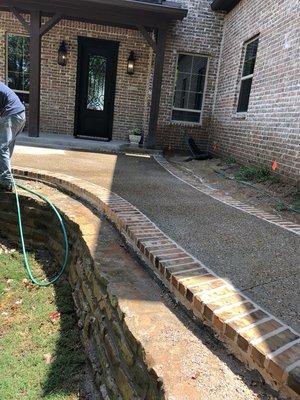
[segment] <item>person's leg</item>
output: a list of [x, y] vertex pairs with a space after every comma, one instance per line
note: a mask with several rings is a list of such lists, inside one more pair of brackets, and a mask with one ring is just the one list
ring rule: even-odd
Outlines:
[[12, 134], [12, 123], [10, 117], [6, 117], [4, 118], [0, 118], [0, 187], [4, 188], [11, 189], [12, 185], [11, 169], [10, 162], [10, 155], [9, 144], [11, 143], [13, 135]]
[[18, 114], [11, 117], [12, 127], [12, 139], [10, 143], [9, 144], [10, 157], [12, 157], [15, 145], [15, 142], [18, 135], [23, 131], [26, 121], [26, 117], [25, 112]]

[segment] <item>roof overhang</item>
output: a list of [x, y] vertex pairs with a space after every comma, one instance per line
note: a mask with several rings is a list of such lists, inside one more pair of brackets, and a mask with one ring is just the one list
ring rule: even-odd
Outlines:
[[241, 0], [214, 0], [211, 5], [212, 10], [215, 11], [224, 11], [228, 12], [232, 10]]
[[157, 3], [134, 0], [82, 0], [78, 1], [70, 0], [56, 0], [52, 1], [46, 0], [0, 0], [0, 9], [8, 11], [14, 7], [22, 12], [27, 13], [34, 10], [40, 10], [43, 15], [61, 14], [63, 19], [77, 20], [102, 24], [118, 26], [129, 28], [136, 28], [139, 24], [149, 28], [164, 28], [172, 21], [177, 20], [181, 20], [186, 16], [188, 11], [184, 9], [177, 3], [169, 1], [165, 1]]

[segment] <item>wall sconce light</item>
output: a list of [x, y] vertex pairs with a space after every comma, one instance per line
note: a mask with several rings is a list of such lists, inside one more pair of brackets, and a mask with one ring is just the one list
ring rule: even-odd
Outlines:
[[62, 66], [66, 66], [67, 64], [67, 54], [68, 54], [66, 42], [64, 41], [62, 41], [59, 47], [58, 52], [58, 64]]
[[127, 74], [130, 75], [134, 75], [135, 63], [136, 60], [135, 55], [133, 51], [131, 51], [129, 57], [128, 56], [127, 70]]

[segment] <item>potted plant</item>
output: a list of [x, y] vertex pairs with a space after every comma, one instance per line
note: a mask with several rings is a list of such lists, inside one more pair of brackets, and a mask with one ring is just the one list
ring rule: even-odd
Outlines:
[[141, 141], [142, 135], [142, 133], [141, 129], [137, 128], [133, 128], [135, 129], [130, 130], [129, 135], [129, 139], [131, 144], [133, 144], [138, 145]]

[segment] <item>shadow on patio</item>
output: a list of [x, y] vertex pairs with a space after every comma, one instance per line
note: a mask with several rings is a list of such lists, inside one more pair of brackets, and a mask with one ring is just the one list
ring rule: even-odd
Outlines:
[[[215, 368], [224, 368], [230, 376], [231, 387], [225, 389], [230, 391], [239, 386], [242, 378], [244, 389], [248, 391], [245, 397], [241, 394], [239, 398], [255, 398], [265, 399], [269, 390], [260, 383], [260, 379], [257, 374], [247, 371], [244, 366], [228, 353], [213, 336], [212, 332], [201, 324], [196, 325], [179, 307], [175, 306], [169, 295], [152, 281], [148, 275], [132, 258], [124, 248], [120, 239], [114, 230], [105, 220], [98, 223], [96, 248], [94, 252], [97, 256], [96, 270], [105, 274], [110, 282], [110, 287], [117, 295], [119, 301], [130, 312], [140, 316], [138, 329], [144, 333], [153, 345], [154, 353], [162, 355], [164, 358], [170, 355], [179, 362], [186, 357], [186, 348], [195, 348], [194, 353], [191, 349], [191, 354], [196, 354], [196, 361], [191, 369], [199, 372], [196, 379], [199, 385], [207, 388], [208, 383], [204, 378], [208, 373], [212, 392], [216, 389], [220, 390], [219, 384], [222, 379], [220, 375], [218, 384], [212, 377], [216, 374]], [[127, 189], [129, 193], [133, 183], [132, 196], [136, 195], [136, 191], [143, 192], [141, 181], [148, 170], [143, 171], [145, 167], [139, 168], [147, 156], [139, 157], [135, 155], [126, 156], [132, 163], [128, 172], [124, 167], [124, 156], [110, 156], [106, 155], [108, 163], [100, 165], [98, 171], [92, 170], [90, 164], [95, 155], [86, 153], [84, 157], [78, 153], [72, 153], [75, 163], [72, 167], [72, 173], [81, 171], [87, 177], [87, 167], [90, 171], [89, 179], [96, 177], [102, 185], [108, 187], [113, 192], [120, 192], [120, 179], [127, 179]], [[64, 339], [64, 329], [68, 327], [68, 318], [63, 322], [61, 338], [57, 345], [57, 358], [49, 375], [49, 380], [44, 384], [45, 397], [50, 384], [64, 363], [63, 350], [66, 346]], [[68, 392], [68, 379], [59, 379], [57, 392], [64, 391]], [[175, 334], [174, 327], [180, 326], [181, 334], [170, 344], [167, 336]], [[101, 182], [101, 175], [105, 166], [111, 170], [110, 176]], [[252, 328], [258, 336], [266, 333], [263, 325]], [[165, 380], [173, 380], [166, 367], [163, 373]], [[245, 303], [243, 313], [248, 313], [254, 310]], [[58, 163], [52, 163], [53, 167], [59, 170], [63, 159]], [[57, 303], [61, 304], [61, 293], [57, 291]], [[164, 203], [164, 212], [171, 207], [171, 203]], [[87, 161], [83, 171], [83, 164], [77, 161], [83, 158]], [[137, 178], [135, 182], [128, 178], [128, 173]], [[90, 216], [90, 221], [96, 221], [97, 216]], [[193, 279], [193, 274], [189, 277], [188, 272], [184, 278]], [[63, 168], [68, 168], [69, 158]], [[73, 380], [71, 367], [69, 378]], [[54, 154], [50, 152], [50, 159]], [[66, 154], [60, 154], [63, 158]], [[148, 192], [150, 187], [146, 185]], [[161, 359], [162, 363], [167, 361]]]

